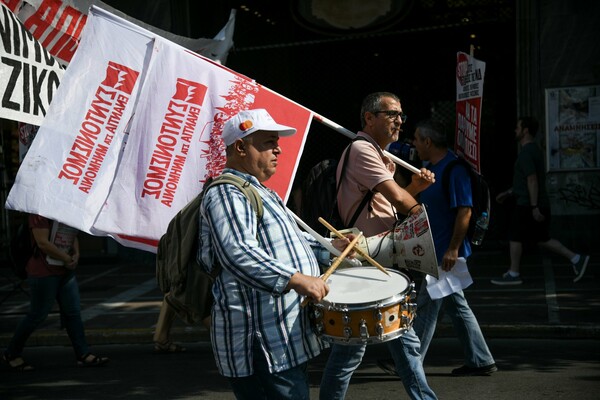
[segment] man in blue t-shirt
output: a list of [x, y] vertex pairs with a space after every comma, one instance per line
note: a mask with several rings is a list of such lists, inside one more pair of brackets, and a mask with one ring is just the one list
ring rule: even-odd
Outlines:
[[[472, 203], [471, 183], [469, 173], [464, 166], [458, 165], [450, 171], [448, 183], [448, 193], [443, 193], [444, 189], [440, 179], [419, 194], [419, 199], [426, 206], [439, 267], [444, 271], [467, 271], [467, 259], [471, 253], [470, 244], [466, 236], [470, 219]], [[462, 290], [458, 290], [444, 297], [434, 298], [441, 295], [431, 296], [427, 287], [435, 284], [436, 278], [427, 275], [420, 289], [417, 300], [418, 305], [414, 328], [421, 341], [421, 358], [424, 359], [435, 331], [439, 311], [443, 305], [447, 314], [451, 318], [465, 355], [465, 362], [463, 366], [452, 371], [452, 375], [488, 375], [498, 370], [484, 338], [476, 318], [468, 303]], [[427, 120], [417, 124], [413, 143], [421, 160], [430, 162], [427, 167], [437, 176], [443, 176], [444, 170], [451, 161], [457, 158], [453, 152], [449, 151], [443, 126], [435, 121]]]

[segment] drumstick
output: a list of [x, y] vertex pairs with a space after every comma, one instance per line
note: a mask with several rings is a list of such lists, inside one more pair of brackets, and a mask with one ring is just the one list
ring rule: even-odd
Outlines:
[[363, 235], [361, 231], [354, 239], [335, 260], [322, 277], [325, 282], [335, 270], [340, 265], [343, 260], [355, 247], [357, 243]]
[[[363, 256], [369, 262], [383, 272], [389, 276], [389, 274], [385, 268], [372, 258], [371, 258], [367, 252], [355, 246], [354, 250], [359, 254]], [[337, 230], [330, 224], [321, 217], [318, 218], [319, 222], [328, 228], [332, 232], [341, 239], [346, 238], [343, 234]]]
[[[350, 252], [362, 236], [362, 232], [360, 232], [355, 238], [342, 252], [335, 260], [325, 273], [321, 278], [325, 282], [330, 276], [337, 268], [343, 260]], [[309, 297], [306, 297], [301, 304], [303, 308], [309, 301]]]

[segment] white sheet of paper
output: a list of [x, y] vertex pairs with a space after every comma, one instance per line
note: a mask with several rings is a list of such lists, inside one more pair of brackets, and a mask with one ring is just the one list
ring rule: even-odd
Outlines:
[[459, 257], [451, 270], [447, 272], [442, 270], [442, 268], [438, 266], [439, 280], [430, 275], [426, 275], [427, 289], [430, 296], [433, 300], [442, 298], [466, 288], [471, 285], [473, 281], [468, 269], [466, 261], [463, 257]]

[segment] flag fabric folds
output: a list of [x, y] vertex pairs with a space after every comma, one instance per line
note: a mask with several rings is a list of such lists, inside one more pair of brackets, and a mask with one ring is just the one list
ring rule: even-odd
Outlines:
[[278, 122], [296, 127], [298, 134], [280, 141], [283, 152], [275, 178], [265, 183], [287, 200], [312, 117], [312, 112], [250, 79], [97, 7], [91, 7], [80, 43], [33, 144], [25, 158], [6, 202], [6, 208], [41, 214], [94, 235], [109, 236], [126, 245], [152, 251], [173, 216], [199, 192], [208, 177], [219, 175], [225, 164], [224, 146], [220, 137], [223, 124], [240, 110], [265, 107]]
[[233, 45], [233, 38], [236, 10], [232, 9], [227, 23], [213, 39], [201, 38], [188, 38], [170, 33], [137, 20], [97, 0], [0, 0], [0, 55], [3, 61], [0, 65], [0, 95], [3, 100], [0, 109], [0, 117], [37, 126], [41, 125], [64, 72], [64, 66], [68, 65], [78, 47], [83, 29], [87, 22], [88, 9], [94, 4], [115, 15], [179, 45], [218, 62], [224, 65], [229, 51]]
[[40, 41], [45, 48], [65, 66], [69, 63], [77, 48], [82, 30], [86, 23], [88, 11], [92, 6], [96, 6], [164, 38], [214, 60], [224, 63], [228, 53], [233, 44], [232, 40], [235, 22], [235, 9], [231, 10], [228, 21], [221, 31], [212, 39], [202, 38], [189, 38], [168, 32], [131, 17], [99, 0], [0, 0], [6, 5], [26, 27], [34, 38]]

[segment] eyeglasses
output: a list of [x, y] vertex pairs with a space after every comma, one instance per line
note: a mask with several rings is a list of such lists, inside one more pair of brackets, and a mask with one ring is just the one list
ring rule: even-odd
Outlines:
[[384, 113], [388, 118], [389, 119], [393, 121], [397, 119], [396, 118], [400, 117], [401, 123], [405, 123], [407, 119], [407, 115], [401, 112], [402, 111], [390, 110], [379, 110], [377, 111], [373, 111], [373, 114]]

